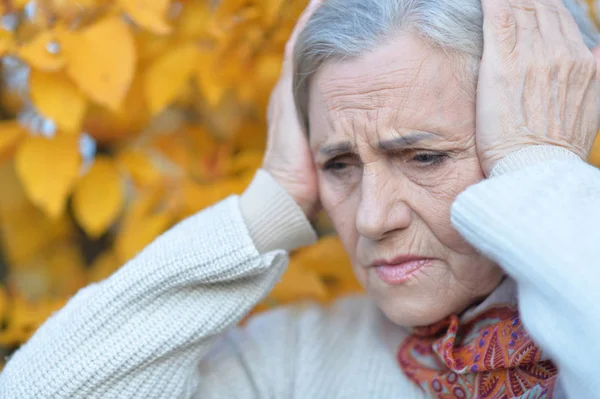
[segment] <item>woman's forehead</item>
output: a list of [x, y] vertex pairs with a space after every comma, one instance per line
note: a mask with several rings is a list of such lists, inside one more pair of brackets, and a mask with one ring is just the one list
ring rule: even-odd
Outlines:
[[458, 77], [456, 71], [466, 69], [454, 64], [452, 58], [440, 51], [427, 46], [423, 41], [404, 35], [381, 46], [362, 57], [325, 64], [314, 78], [310, 88], [309, 117], [311, 137], [311, 147], [332, 139], [353, 138], [357, 140], [362, 136], [377, 136], [384, 139], [397, 136], [399, 131], [417, 131], [448, 135], [473, 134], [475, 107], [474, 96], [464, 89], [464, 77]]

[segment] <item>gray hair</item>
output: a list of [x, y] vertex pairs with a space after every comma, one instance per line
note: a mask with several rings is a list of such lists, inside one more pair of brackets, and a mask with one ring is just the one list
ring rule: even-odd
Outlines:
[[[483, 51], [483, 15], [480, 0], [325, 0], [312, 16], [298, 38], [294, 52], [294, 96], [301, 121], [308, 129], [308, 117], [309, 85], [312, 77], [327, 60], [341, 60], [362, 55], [371, 50], [395, 34], [402, 32], [414, 32], [430, 44], [464, 60], [460, 67], [468, 69], [466, 78], [474, 86], [479, 64]], [[599, 42], [598, 32], [588, 13], [577, 0], [562, 0], [577, 22], [587, 47], [594, 48]]]

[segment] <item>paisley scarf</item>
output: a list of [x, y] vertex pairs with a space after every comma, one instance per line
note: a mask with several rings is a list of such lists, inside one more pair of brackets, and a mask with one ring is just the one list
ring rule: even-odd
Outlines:
[[[509, 399], [513, 398], [542, 399], [551, 399], [555, 391], [558, 373], [553, 363], [547, 359], [530, 337], [524, 328], [519, 317], [516, 304], [516, 285], [511, 281], [505, 281], [491, 297], [479, 306], [460, 317], [453, 315], [433, 325], [414, 329], [412, 335], [401, 344], [397, 354], [398, 361], [404, 373], [433, 398], [446, 399], [452, 398], [479, 399]], [[497, 300], [507, 296], [513, 297], [508, 303], [499, 304]]]

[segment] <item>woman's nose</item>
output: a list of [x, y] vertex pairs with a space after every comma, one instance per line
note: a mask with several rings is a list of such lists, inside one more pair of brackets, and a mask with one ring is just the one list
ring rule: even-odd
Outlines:
[[406, 190], [401, 183], [389, 178], [379, 178], [376, 176], [364, 176], [362, 180], [361, 197], [357, 212], [356, 225], [359, 234], [364, 237], [371, 240], [379, 240], [391, 234], [392, 232], [405, 229], [410, 226], [412, 219], [412, 210], [405, 200]]

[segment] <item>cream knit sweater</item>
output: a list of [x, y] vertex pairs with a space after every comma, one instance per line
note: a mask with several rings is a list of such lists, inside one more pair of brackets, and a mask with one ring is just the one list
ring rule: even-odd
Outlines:
[[[230, 198], [180, 223], [163, 235], [108, 279], [80, 290], [63, 309], [52, 316], [21, 349], [14, 354], [0, 377], [0, 399], [56, 398], [379, 398], [420, 398], [424, 395], [404, 377], [396, 362], [394, 353], [407, 331], [388, 322], [366, 296], [346, 297], [328, 308], [310, 304], [278, 309], [256, 317], [245, 328], [235, 328], [236, 323], [268, 293], [283, 273], [288, 260], [286, 251], [315, 241], [314, 233], [293, 200], [264, 172], [260, 172], [241, 198]], [[453, 203], [452, 222], [468, 241], [500, 264], [517, 283], [523, 321], [539, 344], [549, 352], [560, 367], [562, 389], [575, 399], [600, 398], [599, 360], [600, 356], [600, 241], [596, 232], [600, 227], [600, 173], [571, 154], [553, 147], [537, 147], [510, 155], [494, 171], [493, 177], [469, 188]]]

